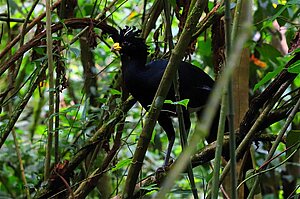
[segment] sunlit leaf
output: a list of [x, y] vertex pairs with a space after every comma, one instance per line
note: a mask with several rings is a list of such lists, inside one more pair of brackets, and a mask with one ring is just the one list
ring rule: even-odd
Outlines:
[[299, 74], [300, 72], [300, 60], [297, 60], [296, 62], [289, 66], [291, 67], [288, 68], [288, 72], [292, 73], [296, 73]]
[[163, 103], [175, 105], [179, 104], [185, 107], [186, 108], [187, 108], [189, 101], [189, 99], [185, 99], [183, 100], [179, 100], [181, 101], [174, 102], [171, 100], [165, 100], [165, 102]]
[[131, 159], [126, 159], [118, 162], [112, 170], [112, 172], [120, 169], [124, 167], [126, 167], [131, 163], [132, 159], [130, 158]]
[[294, 78], [294, 83], [296, 87], [300, 87], [300, 75], [299, 73], [295, 79]]
[[113, 95], [120, 95], [123, 94], [119, 91], [115, 89], [110, 89], [110, 93]]
[[278, 67], [275, 71], [267, 73], [267, 75], [260, 81], [255, 85], [253, 90], [255, 91], [256, 90], [262, 86], [263, 85], [270, 81], [272, 79], [282, 71], [283, 67], [284, 66], [279, 66], [281, 67]]

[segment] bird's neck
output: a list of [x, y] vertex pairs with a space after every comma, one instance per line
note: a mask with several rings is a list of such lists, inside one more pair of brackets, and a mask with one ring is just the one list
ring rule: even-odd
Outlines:
[[147, 59], [147, 54], [144, 55], [138, 54], [136, 56], [126, 55], [122, 55], [121, 58], [122, 63], [123, 67], [123, 69], [127, 70], [131, 68], [137, 70], [144, 70], [145, 68], [146, 63]]

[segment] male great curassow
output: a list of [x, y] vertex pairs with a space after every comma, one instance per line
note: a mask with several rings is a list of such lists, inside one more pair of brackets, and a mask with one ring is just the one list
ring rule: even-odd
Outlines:
[[[121, 30], [118, 39], [111, 49], [114, 51], [119, 51], [121, 56], [122, 68], [121, 67], [125, 86], [135, 99], [147, 110], [148, 110], [152, 102], [168, 62], [168, 60], [157, 60], [147, 63], [148, 47], [145, 43], [144, 39], [140, 38], [140, 31], [126, 27], [127, 28]], [[181, 99], [189, 99], [188, 110], [183, 108], [184, 121], [187, 132], [189, 131], [190, 125], [190, 119], [189, 112], [195, 110], [199, 111], [205, 105], [214, 84], [214, 81], [204, 72], [199, 68], [189, 63], [182, 61], [179, 66], [178, 70], [179, 78], [179, 90]], [[170, 116], [176, 116], [176, 106], [169, 104], [164, 104], [157, 121], [167, 134], [169, 143], [165, 159], [164, 166], [167, 166], [172, 148], [174, 143], [175, 135], [175, 131]], [[218, 121], [218, 116], [215, 117], [208, 141], [213, 141], [216, 136]], [[166, 99], [175, 101], [175, 96], [173, 87], [172, 85]]]

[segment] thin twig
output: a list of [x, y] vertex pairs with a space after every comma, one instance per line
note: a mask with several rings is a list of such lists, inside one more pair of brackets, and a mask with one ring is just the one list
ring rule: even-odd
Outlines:
[[[288, 127], [292, 121], [299, 109], [300, 103], [300, 98], [299, 98], [291, 113], [289, 115], [283, 127], [280, 131], [267, 156], [266, 161], [269, 161], [271, 159], [275, 152], [280, 142]], [[252, 198], [255, 192], [257, 186], [259, 182], [259, 178], [256, 178], [256, 179], [250, 192], [248, 197], [249, 199]]]
[[[21, 34], [18, 35], [8, 44], [7, 45], [0, 54], [0, 60], [4, 57], [9, 50], [20, 40], [21, 36]], [[29, 32], [33, 27], [43, 19], [46, 15], [45, 11], [44, 13], [43, 13], [33, 20], [27, 27], [25, 33]], [[51, 11], [58, 7], [61, 1], [62, 0], [58, 0], [56, 3], [55, 2], [51, 8]], [[0, 75], [1, 77], [1, 73]]]

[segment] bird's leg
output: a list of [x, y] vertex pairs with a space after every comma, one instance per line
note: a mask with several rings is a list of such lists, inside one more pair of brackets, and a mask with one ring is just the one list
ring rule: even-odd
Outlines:
[[170, 156], [175, 139], [175, 133], [171, 118], [169, 116], [167, 113], [161, 112], [158, 119], [158, 122], [162, 128], [163, 128], [167, 135], [168, 139], [169, 142], [165, 159], [163, 167], [165, 167], [164, 168], [168, 166]]
[[169, 163], [170, 155], [174, 144], [175, 138], [175, 136], [173, 136], [173, 137], [169, 139], [168, 147], [167, 150], [164, 162], [163, 167], [167, 167]]
[[185, 109], [183, 109], [183, 115], [185, 127], [186, 133], [186, 137], [188, 137], [191, 125], [190, 117], [189, 112]]

